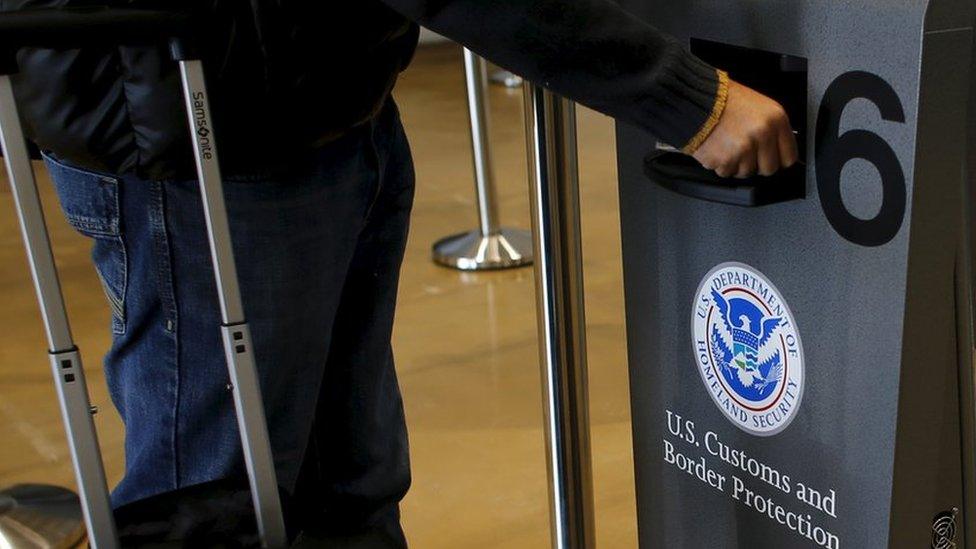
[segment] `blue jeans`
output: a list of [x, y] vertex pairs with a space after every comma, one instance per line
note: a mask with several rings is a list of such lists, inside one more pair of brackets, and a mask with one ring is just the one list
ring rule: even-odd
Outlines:
[[[300, 499], [304, 514], [311, 512], [318, 525], [342, 531], [377, 525], [402, 542], [397, 508], [410, 483], [406, 429], [390, 343], [399, 272], [405, 245], [414, 185], [412, 158], [395, 105], [391, 101], [374, 121], [295, 163], [288, 174], [225, 178], [225, 191], [245, 313], [250, 323], [279, 482], [285, 495]], [[76, 229], [93, 239], [93, 255], [112, 313], [113, 344], [104, 362], [110, 394], [126, 425], [126, 474], [112, 494], [116, 506], [194, 485], [243, 474], [243, 461], [219, 330], [220, 316], [197, 181], [150, 181], [79, 170], [50, 158], [46, 160], [66, 216]]]

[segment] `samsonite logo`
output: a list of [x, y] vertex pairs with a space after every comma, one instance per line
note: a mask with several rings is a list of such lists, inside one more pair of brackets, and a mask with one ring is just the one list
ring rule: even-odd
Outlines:
[[693, 342], [697, 368], [706, 389], [723, 414], [738, 427], [752, 435], [771, 436], [784, 430], [797, 414], [803, 394], [805, 365], [801, 342], [792, 313], [783, 297], [773, 284], [758, 270], [742, 263], [725, 263], [714, 268], [703, 279], [696, 294], [692, 319]]
[[195, 92], [193, 95], [193, 118], [195, 127], [194, 130], [198, 136], [199, 152], [201, 157], [206, 160], [211, 160], [213, 157], [213, 148], [210, 136], [211, 132], [207, 109], [206, 97], [203, 92]]

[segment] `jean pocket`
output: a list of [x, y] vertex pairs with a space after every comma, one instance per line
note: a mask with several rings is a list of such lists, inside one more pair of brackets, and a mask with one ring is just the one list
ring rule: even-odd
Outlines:
[[75, 168], [46, 155], [44, 159], [65, 216], [70, 225], [80, 233], [93, 240], [92, 257], [112, 313], [112, 328], [114, 334], [123, 334], [125, 330], [125, 299], [127, 283], [127, 259], [124, 240], [120, 227], [119, 182], [118, 178]]

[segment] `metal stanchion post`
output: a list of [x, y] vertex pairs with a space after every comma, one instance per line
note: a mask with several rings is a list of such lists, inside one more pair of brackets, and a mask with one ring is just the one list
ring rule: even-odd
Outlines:
[[474, 160], [474, 166], [479, 217], [479, 229], [447, 237], [435, 243], [433, 247], [433, 259], [438, 264], [463, 270], [488, 270], [523, 266], [532, 263], [532, 247], [531, 236], [528, 231], [500, 227], [498, 216], [494, 181], [490, 155], [486, 91], [486, 72], [485, 61], [469, 50], [464, 49], [464, 61]]
[[560, 549], [581, 549], [594, 547], [593, 509], [589, 430], [586, 349], [575, 110], [573, 103], [527, 82], [525, 89], [527, 145], [529, 154], [532, 219], [536, 256], [537, 315], [544, 395], [547, 462], [550, 483], [549, 496], [553, 548]]

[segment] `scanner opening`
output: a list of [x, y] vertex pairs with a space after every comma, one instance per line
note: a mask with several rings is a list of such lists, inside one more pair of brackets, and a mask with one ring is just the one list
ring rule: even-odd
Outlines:
[[799, 57], [699, 39], [691, 39], [691, 52], [710, 64], [727, 71], [731, 78], [780, 102], [786, 111], [796, 135], [800, 154], [800, 162], [771, 176], [755, 175], [747, 179], [723, 178], [704, 168], [692, 157], [660, 145], [644, 158], [644, 174], [656, 184], [675, 193], [696, 199], [738, 206], [755, 207], [766, 206], [806, 198], [807, 88], [807, 59]]
[[746, 179], [724, 178], [704, 168], [694, 159], [679, 152], [659, 146], [644, 158], [644, 172], [651, 181], [666, 189], [692, 198], [736, 206], [759, 207], [806, 198], [807, 84], [807, 60], [801, 57], [692, 38], [691, 51], [706, 62], [728, 72], [732, 79], [771, 97], [783, 105], [795, 132], [800, 154], [800, 162], [771, 176], [755, 175]]
[[754, 49], [695, 38], [692, 38], [690, 48], [692, 53], [708, 63], [729, 73], [731, 78], [776, 100], [785, 108], [797, 138], [801, 161], [805, 163], [807, 130], [807, 94], [808, 62], [806, 58], [763, 50]]

